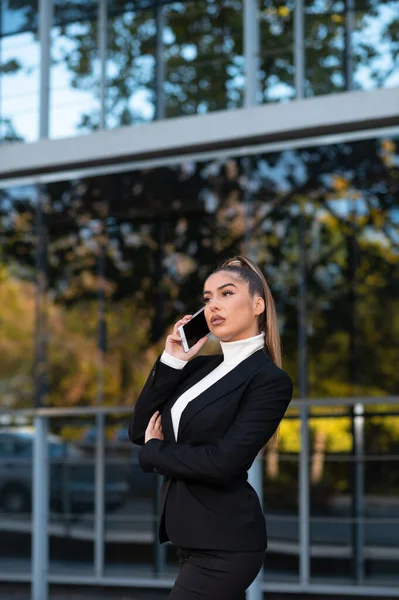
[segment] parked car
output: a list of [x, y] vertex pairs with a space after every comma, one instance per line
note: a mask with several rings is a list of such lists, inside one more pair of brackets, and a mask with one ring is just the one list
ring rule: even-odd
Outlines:
[[[94, 459], [73, 443], [67, 442], [58, 436], [49, 433], [48, 438], [49, 468], [50, 504], [53, 508], [67, 512], [77, 512], [87, 510], [93, 511], [95, 498], [95, 466]], [[34, 430], [29, 428], [9, 428], [0, 430], [0, 510], [9, 513], [20, 513], [29, 512], [31, 505], [33, 464], [32, 466]], [[105, 506], [110, 509], [119, 507], [124, 503], [129, 491], [129, 475], [128, 468], [121, 465], [105, 465]]]

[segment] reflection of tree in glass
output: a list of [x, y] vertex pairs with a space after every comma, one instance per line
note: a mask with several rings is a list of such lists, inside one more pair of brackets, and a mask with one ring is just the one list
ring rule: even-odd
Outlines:
[[[163, 95], [166, 116], [199, 113], [241, 106], [244, 86], [243, 29], [242, 0], [206, 1], [188, 1], [165, 3], [163, 36], [165, 71]], [[155, 112], [156, 21], [154, 3], [148, 2], [132, 10], [130, 3], [120, 0], [109, 5], [107, 68], [107, 100], [108, 128], [152, 119]], [[352, 37], [354, 88], [366, 88], [397, 85], [399, 47], [398, 41], [397, 1], [378, 2], [367, 0], [357, 4]], [[306, 4], [305, 22], [306, 44], [305, 92], [307, 96], [329, 93], [345, 89], [346, 82], [345, 67], [345, 25], [348, 21], [342, 3], [331, 3], [309, 0]], [[259, 7], [260, 37], [259, 77], [260, 81], [260, 101], [286, 100], [294, 97], [293, 28], [294, 1], [261, 0]], [[72, 87], [90, 91], [96, 96], [99, 85], [96, 3], [73, 3], [56, 2], [55, 19], [59, 47], [53, 60], [66, 66]], [[17, 0], [8, 7], [9, 14], [18, 14], [21, 29], [35, 28], [37, 24], [36, 3]], [[79, 127], [93, 129], [99, 126], [99, 113], [93, 110], [82, 114]]]
[[[201, 301], [201, 286], [206, 276], [223, 257], [249, 249], [260, 262], [270, 280], [277, 303], [285, 351], [285, 366], [295, 376], [297, 360], [297, 333], [298, 221], [300, 212], [304, 214], [307, 236], [307, 280], [310, 396], [395, 393], [399, 386], [397, 369], [398, 285], [398, 152], [394, 140], [373, 140], [233, 159], [214, 160], [51, 184], [47, 188], [50, 200], [46, 216], [50, 239], [48, 276], [53, 301], [72, 308], [80, 303], [95, 301], [98, 287], [97, 268], [97, 251], [99, 239], [106, 243], [107, 253], [105, 274], [108, 309], [112, 313], [125, 299], [146, 316], [150, 340], [161, 343], [167, 327], [180, 315], [197, 308]], [[14, 194], [12, 211], [6, 194], [1, 202], [4, 260], [33, 267], [32, 241], [18, 234], [17, 224], [33, 221], [33, 205], [27, 199], [17, 202]]]

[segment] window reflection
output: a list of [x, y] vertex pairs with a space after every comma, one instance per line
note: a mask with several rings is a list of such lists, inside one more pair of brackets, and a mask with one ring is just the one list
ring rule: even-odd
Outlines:
[[155, 108], [155, 54], [156, 38], [155, 3], [149, 3], [148, 7], [123, 0], [108, 2], [108, 26], [107, 31], [108, 41], [106, 69], [107, 73], [107, 96], [106, 103], [107, 127], [112, 128], [140, 122], [150, 121], [154, 118]]
[[1, 394], [0, 404], [6, 408], [31, 407], [33, 402], [33, 360], [36, 292], [35, 285], [35, 257], [36, 235], [34, 219], [36, 196], [36, 189], [32, 186], [21, 187], [0, 191], [0, 303], [1, 307], [0, 328], [0, 345], [2, 357], [0, 368]]
[[399, 84], [398, 72], [395, 63], [395, 46], [397, 14], [397, 3], [393, 1], [378, 3], [370, 2], [354, 3], [354, 10], [349, 3], [338, 1], [330, 2], [307, 0], [305, 4], [306, 95], [310, 96], [354, 89], [371, 89], [381, 87], [392, 87]]
[[[49, 402], [55, 406], [124, 405], [132, 408], [152, 365], [163, 348], [165, 338], [178, 317], [199, 307], [203, 281], [220, 260], [237, 252], [247, 253], [260, 263], [275, 295], [283, 344], [284, 366], [298, 387], [298, 283], [300, 250], [306, 258], [301, 275], [305, 281], [308, 392], [311, 398], [378, 397], [394, 395], [399, 388], [397, 335], [398, 227], [397, 177], [399, 165], [398, 138], [385, 138], [241, 156], [230, 154], [216, 158], [59, 182], [45, 185], [44, 215], [48, 234], [47, 263], [47, 301]], [[313, 576], [334, 576], [323, 539], [338, 553], [346, 547], [338, 565], [345, 576], [354, 577], [349, 555], [354, 547], [354, 474], [358, 465], [368, 474], [364, 506], [385, 506], [381, 514], [370, 508], [365, 526], [365, 549], [378, 573], [382, 565], [368, 547], [376, 542], [388, 547], [396, 516], [384, 503], [387, 492], [380, 484], [385, 477], [395, 491], [396, 481], [390, 466], [397, 456], [397, 419], [371, 414], [365, 420], [367, 461], [353, 455], [353, 419], [348, 407], [313, 408], [310, 424], [311, 534]], [[7, 407], [30, 406], [33, 388], [20, 383], [12, 388], [10, 381], [24, 382], [33, 364], [34, 308], [35, 249], [36, 194], [33, 187], [2, 191], [0, 201], [2, 284], [0, 294], [9, 294], [0, 324], [6, 359], [1, 366], [1, 380], [8, 384]], [[282, 424], [277, 449], [264, 459], [265, 509], [270, 516], [270, 572], [298, 575], [298, 463], [300, 443], [298, 412], [294, 410]], [[132, 565], [126, 558], [126, 543], [139, 553], [145, 548], [140, 569], [152, 560], [150, 551], [156, 520], [152, 503], [155, 482], [137, 477], [129, 487], [124, 505], [107, 511], [106, 559], [110, 570], [122, 562], [127, 571]], [[116, 414], [106, 425], [108, 468], [135, 469], [137, 456], [123, 437], [126, 416]], [[93, 451], [96, 432], [94, 427], [69, 441], [81, 440], [84, 451]], [[382, 517], [392, 524], [386, 537], [374, 538]], [[133, 535], [123, 536], [119, 525], [128, 513]], [[218, 343], [209, 341], [204, 352], [218, 352]], [[164, 552], [165, 570], [176, 560]], [[289, 565], [282, 561], [288, 549], [291, 557]], [[63, 428], [53, 432], [67, 437]]]
[[259, 77], [262, 102], [288, 101], [295, 97], [294, 69], [294, 20], [295, 2], [291, 1], [285, 2], [265, 0], [260, 3], [259, 17], [260, 39], [260, 72]]
[[166, 74], [164, 87], [166, 116], [176, 116], [196, 113], [200, 114], [215, 110], [240, 107], [243, 103], [244, 83], [242, 0], [234, 0], [205, 2], [199, 1], [174, 2], [165, 6], [165, 27], [163, 36], [165, 51]]
[[97, 27], [97, 2], [93, 0], [87, 1], [81, 6], [61, 0], [55, 0], [54, 5], [54, 25], [51, 31], [51, 50], [52, 64], [50, 73], [51, 85], [50, 97], [51, 101], [50, 114], [50, 137], [55, 138], [74, 135], [92, 130], [99, 127], [99, 76], [100, 72], [98, 54]]
[[[396, 177], [398, 162], [397, 140], [388, 138], [266, 154], [223, 158], [56, 183], [47, 185], [48, 205], [45, 216], [49, 234], [48, 269], [52, 355], [54, 360], [51, 391], [54, 404], [92, 404], [96, 402], [95, 382], [97, 363], [99, 289], [103, 289], [105, 318], [105, 398], [109, 403], [132, 402], [141, 386], [144, 372], [161, 348], [167, 331], [179, 316], [200, 305], [202, 280], [224, 256], [247, 251], [260, 263], [274, 291], [283, 341], [285, 365], [296, 381], [298, 321], [297, 293], [300, 222], [305, 234], [307, 315], [306, 320], [309, 395], [315, 397], [394, 394], [398, 387], [398, 374], [395, 365], [396, 298], [393, 291], [398, 279]], [[21, 273], [30, 267], [33, 278], [34, 252], [30, 230], [35, 219], [35, 207], [31, 199], [15, 202], [17, 189], [4, 193], [2, 224], [6, 249], [5, 264], [13, 260]], [[99, 249], [104, 248], [101, 279]]]
[[0, 141], [15, 141], [19, 140], [34, 141], [39, 137], [39, 44], [36, 36], [37, 32], [38, 15], [37, 1], [33, 1], [26, 6], [17, 8], [9, 2], [2, 2], [0, 8], [0, 55], [1, 59], [0, 70], [0, 95], [1, 99], [0, 116]]

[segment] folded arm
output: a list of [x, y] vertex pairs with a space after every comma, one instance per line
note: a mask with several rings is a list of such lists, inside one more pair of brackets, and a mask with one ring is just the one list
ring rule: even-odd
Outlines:
[[282, 371], [275, 380], [267, 382], [261, 379], [250, 388], [232, 425], [220, 441], [214, 444], [198, 445], [182, 442], [172, 443], [154, 439], [149, 440], [140, 451], [139, 462], [144, 471], [155, 470], [161, 474], [179, 479], [202, 479], [218, 481], [229, 480], [250, 466], [258, 453], [274, 434], [291, 400], [293, 388], [291, 378]]
[[145, 431], [152, 416], [157, 410], [161, 410], [175, 388], [182, 378], [186, 362], [164, 354], [158, 357], [136, 402], [133, 414], [129, 422], [128, 433], [130, 440], [134, 443], [140, 445], [144, 444]]

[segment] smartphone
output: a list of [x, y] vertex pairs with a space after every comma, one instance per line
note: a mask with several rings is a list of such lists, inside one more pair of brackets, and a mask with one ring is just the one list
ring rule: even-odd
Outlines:
[[182, 340], [183, 349], [187, 352], [202, 338], [210, 333], [204, 314], [205, 307], [203, 307], [195, 313], [190, 321], [184, 325], [179, 326], [178, 330], [181, 336]]

